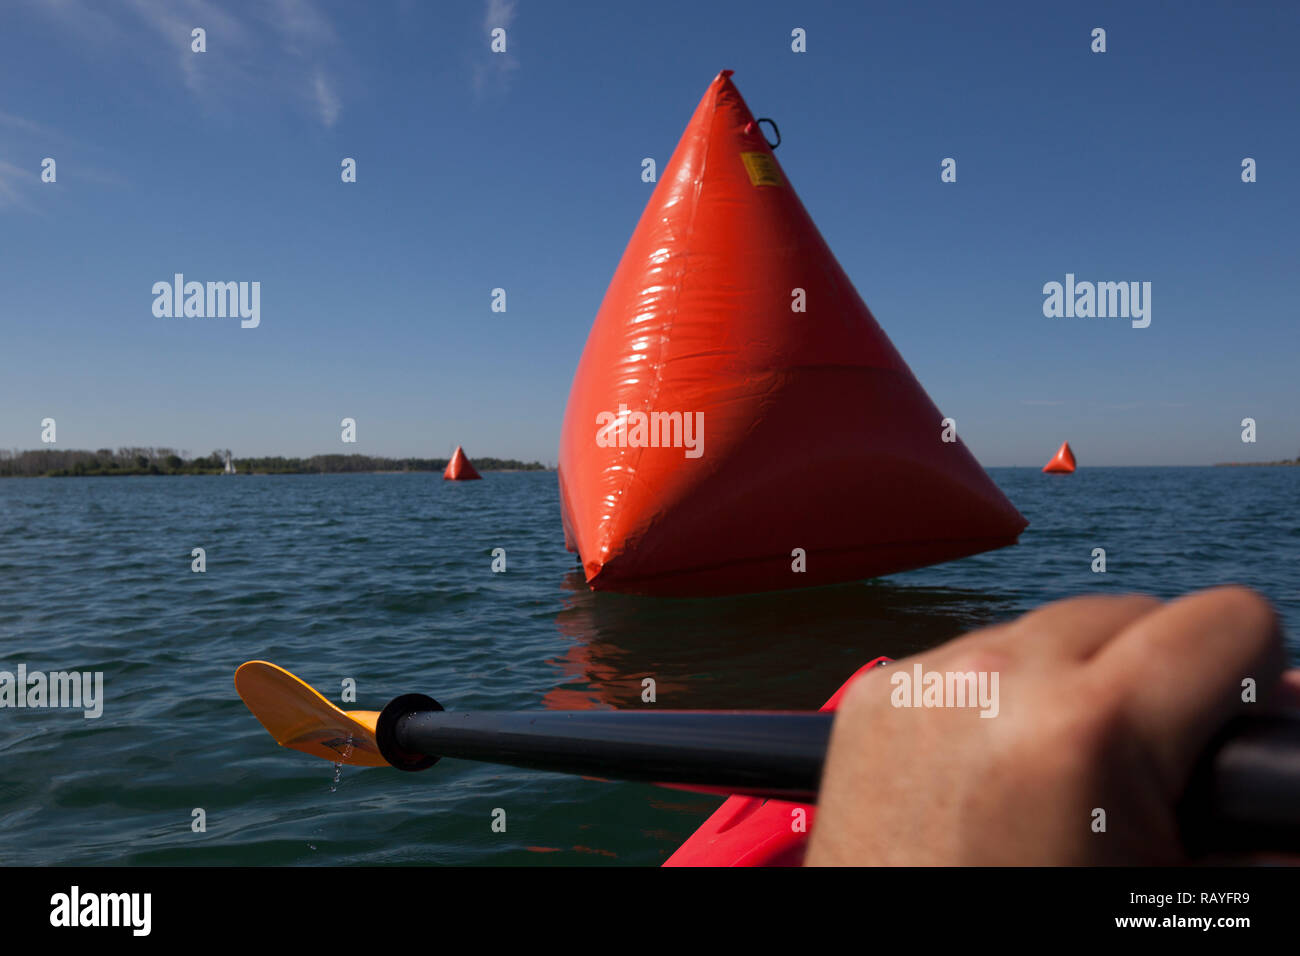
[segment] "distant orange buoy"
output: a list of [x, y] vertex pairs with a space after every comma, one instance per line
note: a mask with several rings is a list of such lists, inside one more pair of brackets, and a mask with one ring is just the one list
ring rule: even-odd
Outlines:
[[1062, 444], [1054, 456], [1041, 470], [1045, 473], [1055, 473], [1064, 474], [1073, 473], [1076, 469], [1076, 459], [1067, 441]]
[[730, 77], [724, 70], [709, 86], [644, 210], [599, 309], [571, 387], [559, 449], [559, 484], [566, 545], [578, 553], [590, 588], [650, 594], [699, 595], [764, 591], [862, 579], [945, 561], [1012, 544], [1026, 523], [956, 436], [872, 316], [815, 226]]
[[443, 480], [470, 480], [481, 479], [481, 475], [476, 470], [465, 454], [462, 447], [458, 445], [443, 474]]

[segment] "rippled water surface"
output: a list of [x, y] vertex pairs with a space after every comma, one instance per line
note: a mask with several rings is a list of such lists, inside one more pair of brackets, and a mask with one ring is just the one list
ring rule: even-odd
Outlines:
[[[342, 679], [356, 679], [359, 707], [379, 707], [398, 692], [428, 692], [451, 710], [604, 707], [638, 704], [642, 677], [657, 678], [659, 704], [674, 707], [816, 707], [861, 663], [880, 654], [900, 656], [1058, 597], [1081, 592], [1140, 590], [1167, 596], [1225, 581], [1249, 582], [1275, 600], [1287, 625], [1293, 661], [1300, 632], [1300, 468], [1121, 468], [1048, 478], [1031, 469], [992, 469], [992, 475], [1032, 524], [1013, 548], [871, 582], [796, 592], [710, 600], [669, 600], [589, 593], [563, 545], [554, 473], [490, 473], [483, 482], [455, 484], [430, 474], [5, 480], [0, 483], [0, 670], [103, 670], [106, 704], [98, 721], [72, 711], [0, 709], [0, 864], [285, 864], [660, 863], [720, 801], [645, 785], [619, 784], [446, 760], [423, 774], [345, 768], [336, 790], [331, 765], [276, 746], [233, 691], [232, 674], [241, 661], [263, 657], [284, 666], [337, 700]], [[1107, 574], [1089, 570], [1095, 546], [1107, 549]], [[492, 550], [506, 548], [508, 572], [491, 573]], [[207, 573], [189, 570], [194, 547], [206, 548]], [[493, 808], [507, 810], [507, 833], [491, 832]], [[207, 813], [207, 833], [191, 832], [192, 810]]]

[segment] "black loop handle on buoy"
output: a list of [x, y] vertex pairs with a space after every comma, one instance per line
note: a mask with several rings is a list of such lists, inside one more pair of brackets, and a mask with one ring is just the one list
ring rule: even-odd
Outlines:
[[756, 124], [770, 123], [776, 136], [776, 142], [774, 143], [764, 137], [768, 144], [773, 150], [779, 146], [781, 142], [781, 136], [778, 127], [774, 120], [764, 117], [756, 120]]

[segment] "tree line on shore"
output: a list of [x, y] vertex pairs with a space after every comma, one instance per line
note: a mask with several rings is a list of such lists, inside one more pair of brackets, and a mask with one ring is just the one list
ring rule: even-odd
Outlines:
[[[228, 451], [215, 449], [210, 455], [198, 457], [169, 448], [124, 447], [97, 451], [45, 449], [20, 451], [0, 449], [0, 477], [35, 477], [221, 474], [224, 470]], [[239, 474], [299, 474], [442, 471], [448, 463], [447, 458], [390, 458], [353, 454], [326, 454], [304, 458], [276, 456], [231, 459]], [[546, 470], [542, 463], [476, 456], [473, 461], [478, 470]]]

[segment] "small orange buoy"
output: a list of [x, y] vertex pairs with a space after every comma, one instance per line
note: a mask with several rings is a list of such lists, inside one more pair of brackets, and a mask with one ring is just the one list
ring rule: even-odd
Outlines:
[[1073, 473], [1076, 469], [1076, 459], [1067, 441], [1063, 443], [1054, 456], [1042, 469], [1043, 473], [1064, 474]]
[[461, 445], [457, 447], [443, 474], [443, 480], [472, 480], [481, 479], [481, 475], [476, 470], [465, 454]]

